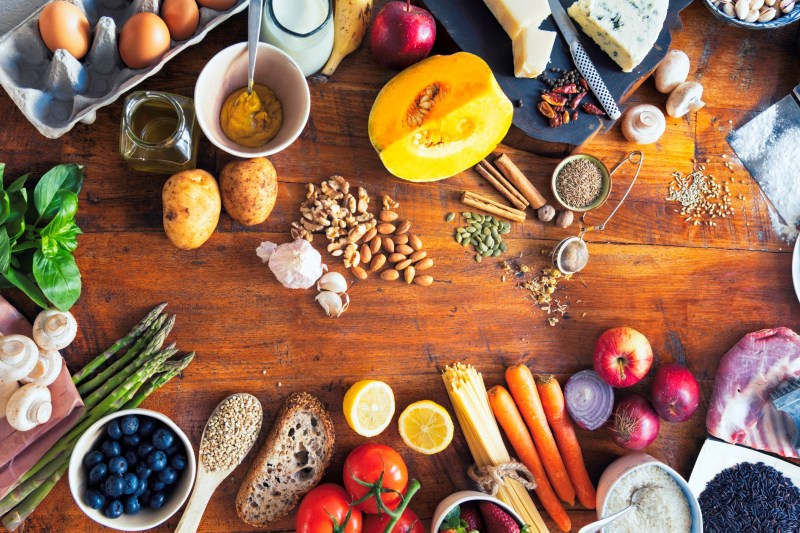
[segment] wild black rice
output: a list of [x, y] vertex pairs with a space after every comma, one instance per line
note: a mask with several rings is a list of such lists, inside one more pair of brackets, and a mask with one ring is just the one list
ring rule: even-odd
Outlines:
[[722, 471], [709, 482], [699, 498], [704, 524], [704, 533], [762, 533], [800, 533], [800, 489], [777, 470], [762, 463], [753, 464], [745, 462]]

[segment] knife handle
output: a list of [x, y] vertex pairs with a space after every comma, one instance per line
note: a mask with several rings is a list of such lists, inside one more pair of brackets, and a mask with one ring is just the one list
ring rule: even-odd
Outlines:
[[619, 109], [616, 103], [596, 69], [587, 53], [583, 47], [579, 42], [574, 41], [571, 46], [572, 55], [578, 70], [584, 77], [605, 111], [612, 120], [618, 119], [621, 114]]

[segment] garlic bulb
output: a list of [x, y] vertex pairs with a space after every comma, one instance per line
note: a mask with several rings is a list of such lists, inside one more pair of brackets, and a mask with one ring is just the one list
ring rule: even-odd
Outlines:
[[345, 292], [344, 299], [338, 294], [334, 292], [324, 290], [319, 293], [314, 301], [318, 301], [329, 317], [338, 317], [348, 309], [350, 301], [349, 297]]
[[72, 314], [55, 309], [48, 309], [40, 313], [34, 322], [33, 329], [33, 338], [37, 345], [44, 350], [60, 350], [71, 344], [77, 334], [77, 324]]
[[6, 414], [7, 403], [11, 397], [20, 387], [19, 383], [16, 381], [0, 381], [0, 419], [5, 418]]
[[303, 239], [298, 239], [293, 242], [275, 246], [274, 243], [265, 242], [257, 249], [257, 253], [269, 266], [275, 276], [285, 287], [295, 289], [306, 289], [312, 286], [322, 275], [326, 267], [321, 261], [321, 255], [313, 248], [309, 242]]
[[325, 290], [340, 294], [346, 292], [348, 287], [347, 281], [343, 275], [337, 272], [328, 272], [321, 277], [317, 283], [317, 291]]
[[50, 385], [57, 379], [62, 369], [63, 359], [57, 351], [40, 350], [39, 357], [36, 365], [29, 375], [20, 380], [24, 383], [35, 383], [46, 386]]
[[627, 111], [622, 120], [622, 133], [628, 141], [638, 144], [651, 144], [657, 142], [663, 134], [665, 130], [666, 124], [665, 118], [661, 110], [652, 105], [646, 104], [642, 104], [632, 107]]
[[31, 383], [20, 388], [9, 399], [6, 410], [6, 414], [9, 425], [17, 431], [27, 431], [50, 420], [52, 412], [51, 394], [47, 386]]
[[39, 355], [39, 350], [34, 341], [29, 338], [22, 335], [9, 335], [4, 337], [0, 338], [0, 381], [18, 381], [28, 375], [35, 368]]

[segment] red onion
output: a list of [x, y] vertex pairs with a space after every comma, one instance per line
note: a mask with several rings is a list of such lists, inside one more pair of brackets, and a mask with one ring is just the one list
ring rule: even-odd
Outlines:
[[699, 386], [694, 376], [687, 368], [675, 363], [670, 363], [661, 366], [657, 372], [651, 388], [651, 396], [655, 409], [662, 418], [671, 422], [682, 422], [688, 420], [699, 406]]
[[592, 370], [585, 370], [575, 374], [569, 378], [564, 388], [566, 406], [570, 415], [577, 425], [588, 430], [595, 430], [604, 425], [610, 416], [614, 405], [613, 388], [603, 380]]
[[639, 395], [631, 395], [618, 402], [614, 409], [614, 414], [611, 425], [611, 437], [616, 444], [626, 449], [639, 451], [645, 448], [655, 440], [659, 432], [660, 424], [658, 416], [648, 400]]

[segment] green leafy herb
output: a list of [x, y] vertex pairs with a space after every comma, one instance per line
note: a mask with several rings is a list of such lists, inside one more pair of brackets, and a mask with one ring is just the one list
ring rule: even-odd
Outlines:
[[64, 164], [56, 166], [46, 173], [32, 189], [25, 187], [29, 175], [22, 176], [3, 188], [3, 175], [6, 164], [0, 163], [0, 287], [16, 287], [21, 290], [38, 305], [44, 308], [52, 305], [64, 311], [69, 310], [81, 294], [81, 276], [73, 255], [77, 247], [77, 236], [82, 233], [74, 219], [78, 208], [78, 197], [83, 181], [83, 167], [76, 164]]

